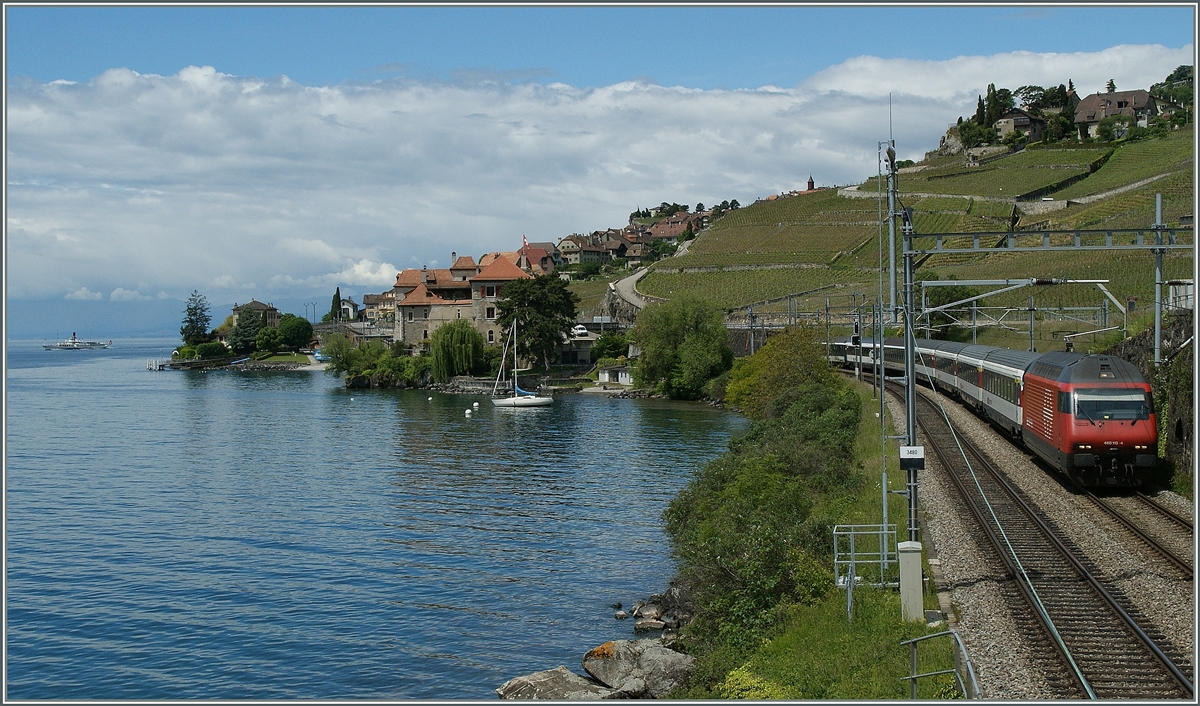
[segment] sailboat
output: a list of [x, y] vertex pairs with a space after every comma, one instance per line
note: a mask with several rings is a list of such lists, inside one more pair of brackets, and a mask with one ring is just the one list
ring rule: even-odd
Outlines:
[[516, 341], [517, 323], [514, 319], [509, 338], [505, 345], [505, 349], [502, 353], [502, 361], [507, 351], [507, 347], [511, 344], [513, 349], [513, 395], [508, 397], [496, 396], [503, 370], [502, 364], [493, 388], [492, 404], [497, 407], [533, 407], [550, 405], [553, 401], [552, 397], [540, 396], [536, 393], [521, 390], [517, 382], [517, 360]]

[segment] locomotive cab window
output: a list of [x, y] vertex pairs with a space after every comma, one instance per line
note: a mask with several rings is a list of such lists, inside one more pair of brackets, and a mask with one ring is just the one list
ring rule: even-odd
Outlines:
[[1148, 420], [1151, 409], [1151, 397], [1142, 390], [1123, 388], [1087, 388], [1078, 390], [1074, 393], [1075, 401], [1075, 416], [1080, 419], [1093, 421], [1106, 420]]

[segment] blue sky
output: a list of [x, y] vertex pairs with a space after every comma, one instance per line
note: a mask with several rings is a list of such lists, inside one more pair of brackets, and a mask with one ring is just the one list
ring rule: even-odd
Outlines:
[[1119, 89], [1145, 88], [1194, 58], [1192, 7], [791, 8], [231, 7], [7, 7], [6, 302], [49, 302], [170, 309], [197, 288], [219, 307], [256, 298], [301, 313], [301, 302], [327, 300], [334, 287], [354, 295], [385, 290], [401, 267], [446, 267], [451, 251], [473, 255], [518, 248], [523, 233], [531, 241], [556, 241], [572, 233], [622, 226], [633, 209], [659, 202], [743, 202], [803, 186], [810, 175], [822, 186], [855, 184], [877, 172], [877, 142], [894, 134], [901, 158], [919, 159], [960, 115], [970, 115], [986, 86], [1057, 85], [1071, 79], [1084, 96], [1114, 79]]
[[561, 81], [577, 87], [602, 86], [634, 79], [704, 89], [794, 85], [811, 74], [854, 56], [939, 60], [1012, 51], [1059, 52], [1091, 51], [1116, 44], [1160, 44], [1176, 48], [1192, 42], [1191, 7], [1016, 7], [589, 7], [352, 7], [8, 7], [8, 75], [47, 81], [58, 79], [85, 81], [112, 67], [168, 75], [188, 65], [210, 65], [227, 74], [265, 78], [283, 74], [304, 85], [326, 85], [398, 76], [451, 78], [462, 70], [492, 70], [518, 80]]

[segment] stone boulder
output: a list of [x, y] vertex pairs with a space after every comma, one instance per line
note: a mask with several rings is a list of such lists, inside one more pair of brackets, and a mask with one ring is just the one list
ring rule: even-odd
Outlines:
[[620, 640], [604, 643], [585, 654], [582, 663], [584, 670], [599, 682], [619, 692], [612, 696], [637, 697], [660, 697], [686, 681], [694, 669], [694, 658], [664, 647], [657, 639], [634, 640]]
[[500, 699], [581, 700], [594, 700], [621, 697], [625, 694], [618, 694], [613, 690], [572, 672], [563, 666], [554, 669], [514, 678], [507, 681], [495, 690]]

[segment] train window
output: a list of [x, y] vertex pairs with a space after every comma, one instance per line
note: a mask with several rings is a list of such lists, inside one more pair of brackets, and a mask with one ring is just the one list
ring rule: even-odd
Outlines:
[[1151, 401], [1148, 395], [1142, 390], [1126, 388], [1084, 388], [1075, 391], [1075, 417], [1092, 421], [1103, 420], [1145, 420], [1149, 418]]
[[1070, 399], [1070, 393], [1061, 391], [1057, 392], [1057, 407], [1059, 412], [1068, 414], [1071, 412]]

